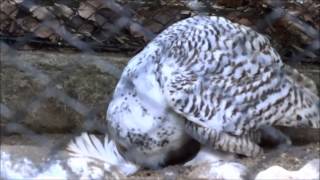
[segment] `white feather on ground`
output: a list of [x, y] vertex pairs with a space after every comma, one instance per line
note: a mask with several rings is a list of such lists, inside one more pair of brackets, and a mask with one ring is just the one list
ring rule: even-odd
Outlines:
[[[126, 160], [122, 157], [118, 151], [114, 142], [109, 140], [107, 134], [104, 139], [104, 143], [102, 143], [97, 137], [93, 135], [88, 135], [87, 133], [83, 133], [72, 141], [71, 141], [67, 148], [70, 153], [70, 155], [76, 158], [80, 158], [96, 160], [101, 161], [104, 165], [104, 170], [111, 172], [117, 170], [124, 175], [129, 175], [135, 173], [140, 167]], [[77, 161], [80, 162], [82, 161]]]

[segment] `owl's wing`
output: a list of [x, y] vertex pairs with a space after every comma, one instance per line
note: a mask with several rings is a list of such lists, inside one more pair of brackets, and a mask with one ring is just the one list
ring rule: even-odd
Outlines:
[[[190, 26], [179, 32], [176, 39], [172, 40], [170, 45], [166, 52], [161, 55], [161, 59], [157, 71], [157, 76], [167, 101], [173, 110], [187, 119], [201, 126], [206, 127], [240, 136], [249, 130], [258, 126], [262, 123], [261, 114], [270, 109], [272, 105], [276, 104], [288, 95], [288, 88], [280, 89], [279, 86], [282, 80], [282, 63], [280, 57], [271, 46], [267, 38], [246, 27], [232, 23], [226, 19], [214, 17], [200, 17], [199, 19], [195, 18], [195, 27], [189, 22]], [[204, 23], [198, 22], [203, 20]]]

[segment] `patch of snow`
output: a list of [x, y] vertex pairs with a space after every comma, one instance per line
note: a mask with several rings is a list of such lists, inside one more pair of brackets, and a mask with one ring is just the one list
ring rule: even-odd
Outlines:
[[297, 171], [289, 171], [285, 169], [282, 167], [276, 165], [269, 168], [258, 173], [255, 180], [272, 179], [276, 179], [274, 180], [281, 179], [285, 179], [298, 180], [302, 179], [315, 180], [319, 179], [320, 175], [320, 166], [319, 168], [320, 159], [316, 159], [309, 161], [306, 165]]
[[0, 168], [1, 177], [5, 179], [22, 179], [35, 176], [39, 171], [35, 168], [31, 161], [25, 158], [21, 160], [14, 163], [13, 163], [9, 154], [5, 152], [1, 152], [1, 170]]
[[33, 164], [29, 159], [25, 158], [18, 160], [13, 161], [10, 155], [11, 154], [9, 154], [5, 152], [1, 152], [1, 169], [0, 167], [1, 178], [6, 179], [67, 179], [67, 172], [64, 170], [59, 161], [55, 162], [52, 166], [51, 164], [48, 169], [44, 171], [42, 171]]
[[40, 180], [47, 179], [45, 180], [54, 179], [67, 179], [67, 173], [63, 168], [61, 165], [61, 164], [58, 160], [58, 162], [50, 166], [48, 170], [43, 172], [35, 177], [34, 179], [38, 179]]

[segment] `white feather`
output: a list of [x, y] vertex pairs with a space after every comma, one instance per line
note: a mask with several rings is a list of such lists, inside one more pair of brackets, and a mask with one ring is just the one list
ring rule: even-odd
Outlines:
[[113, 141], [109, 141], [108, 136], [105, 135], [104, 146], [98, 138], [93, 135], [89, 135], [86, 133], [82, 133], [82, 135], [78, 137], [71, 141], [67, 147], [68, 152], [69, 151], [70, 155], [75, 157], [82, 158], [90, 158], [94, 160], [101, 161], [104, 163], [105, 170], [110, 172], [115, 170], [110, 168], [112, 167], [118, 169], [122, 174], [126, 175], [130, 175], [138, 171], [139, 167], [135, 164], [124, 159], [117, 150], [116, 146]]

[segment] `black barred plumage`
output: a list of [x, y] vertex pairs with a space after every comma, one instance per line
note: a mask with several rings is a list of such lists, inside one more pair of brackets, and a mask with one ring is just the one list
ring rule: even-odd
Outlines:
[[183, 155], [187, 150], [182, 148], [189, 143], [195, 143], [194, 139], [204, 146], [209, 146], [214, 149], [251, 156], [259, 154], [262, 150], [256, 143], [260, 140], [251, 137], [262, 127], [275, 125], [320, 127], [319, 98], [316, 93], [316, 88], [313, 82], [292, 68], [283, 64], [279, 55], [266, 37], [245, 26], [230, 21], [221, 17], [211, 16], [195, 16], [178, 22], [172, 25], [162, 32], [128, 63], [115, 90], [113, 98], [108, 107], [107, 118], [110, 136], [120, 149], [121, 154], [129, 161], [145, 167], [154, 168], [164, 165], [172, 158]]
[[248, 156], [256, 156], [262, 153], [262, 149], [255, 143], [259, 143], [260, 139], [260, 132], [258, 131], [250, 131], [248, 134], [241, 137], [233, 136], [227, 133], [222, 133], [206, 127], [200, 126], [192, 122], [188, 121], [187, 120], [185, 125], [187, 133], [191, 135], [193, 137], [198, 141], [210, 147], [224, 151], [233, 152], [231, 153], [236, 153]]

